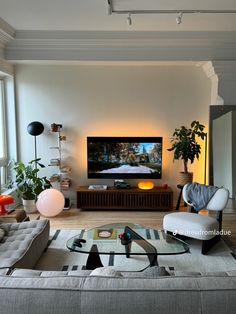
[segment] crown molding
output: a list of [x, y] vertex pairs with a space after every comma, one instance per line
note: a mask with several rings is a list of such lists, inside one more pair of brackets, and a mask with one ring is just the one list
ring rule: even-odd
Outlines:
[[236, 53], [236, 32], [172, 32], [154, 31], [150, 32], [128, 31], [25, 31], [15, 31], [14, 36], [7, 44], [5, 50], [5, 59], [11, 61], [49, 60], [62, 61], [131, 61], [190, 60], [200, 61], [215, 60], [229, 60], [235, 59]]
[[0, 59], [0, 75], [2, 71], [3, 74], [4, 72], [4, 76], [7, 75], [13, 76], [14, 74], [14, 66], [5, 61]]
[[211, 99], [211, 103], [215, 105], [224, 105], [222, 104], [231, 105], [235, 105], [236, 93], [235, 85], [236, 83], [236, 60], [230, 60], [228, 61], [214, 61], [205, 63], [202, 67], [208, 78], [210, 78], [212, 82]]
[[0, 17], [0, 43], [5, 44], [14, 38], [15, 31], [14, 28], [5, 21]]

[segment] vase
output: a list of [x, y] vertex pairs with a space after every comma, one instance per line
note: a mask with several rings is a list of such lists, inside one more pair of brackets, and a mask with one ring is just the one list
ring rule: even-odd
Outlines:
[[36, 209], [35, 200], [28, 200], [22, 199], [22, 203], [25, 211], [27, 212], [25, 213], [32, 213], [36, 212]]
[[193, 174], [192, 172], [188, 173], [181, 172], [179, 173], [178, 184], [179, 184], [183, 186], [188, 183], [192, 183], [193, 179]]

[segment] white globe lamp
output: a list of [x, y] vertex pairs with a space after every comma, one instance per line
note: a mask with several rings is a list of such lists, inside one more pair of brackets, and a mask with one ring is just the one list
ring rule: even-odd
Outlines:
[[64, 196], [61, 192], [56, 189], [50, 188], [52, 189], [47, 189], [43, 191], [38, 195], [38, 199], [36, 203], [36, 207], [37, 209], [43, 216], [48, 217], [53, 217], [57, 215], [63, 210], [65, 201]]

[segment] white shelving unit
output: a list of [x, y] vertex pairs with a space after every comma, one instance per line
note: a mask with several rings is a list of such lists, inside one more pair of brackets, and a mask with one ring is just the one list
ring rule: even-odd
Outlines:
[[[58, 151], [57, 152], [57, 157], [55, 158], [50, 159], [50, 161], [49, 166], [56, 167], [57, 167], [58, 171], [55, 175], [54, 173], [50, 178], [50, 182], [53, 184], [58, 183], [60, 191], [65, 195], [65, 192], [69, 190], [71, 183], [71, 179], [70, 181], [69, 175], [71, 171], [70, 167], [66, 166], [63, 162], [62, 155], [62, 142], [66, 140], [66, 136], [65, 136], [61, 134], [62, 128], [62, 124], [51, 123], [51, 132], [57, 134], [57, 146], [51, 146], [50, 149]], [[70, 202], [69, 198], [65, 197], [65, 208], [63, 209], [69, 209], [70, 207]]]

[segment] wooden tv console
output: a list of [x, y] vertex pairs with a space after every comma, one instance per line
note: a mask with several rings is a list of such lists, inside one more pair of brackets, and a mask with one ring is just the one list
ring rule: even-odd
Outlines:
[[171, 210], [173, 206], [173, 192], [171, 188], [166, 188], [156, 187], [151, 190], [141, 190], [137, 188], [123, 189], [119, 189], [110, 187], [106, 190], [89, 190], [87, 186], [80, 186], [77, 191], [77, 208], [88, 209], [126, 209], [141, 210], [145, 209], [156, 210]]

